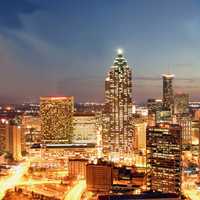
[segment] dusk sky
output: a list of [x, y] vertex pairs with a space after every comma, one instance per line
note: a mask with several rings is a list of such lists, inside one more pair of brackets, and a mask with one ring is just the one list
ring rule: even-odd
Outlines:
[[176, 92], [189, 92], [193, 100], [200, 100], [200, 0], [98, 0], [1, 0], [0, 10], [0, 102], [20, 102], [32, 99], [37, 100], [39, 96], [50, 95], [74, 95], [77, 102], [91, 101], [104, 102], [104, 82], [106, 73], [113, 62], [118, 47], [122, 48], [127, 59], [129, 66], [133, 68], [134, 76], [133, 98], [138, 103], [142, 102], [151, 97], [161, 97], [162, 87], [161, 74], [169, 71], [177, 76], [174, 82]]

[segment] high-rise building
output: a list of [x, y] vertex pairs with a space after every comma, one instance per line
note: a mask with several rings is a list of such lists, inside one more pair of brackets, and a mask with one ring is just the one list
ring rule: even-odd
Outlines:
[[163, 109], [166, 110], [171, 110], [169, 111], [173, 112], [173, 105], [174, 101], [173, 92], [173, 81], [174, 75], [172, 74], [164, 74], [162, 75], [163, 79]]
[[11, 154], [14, 160], [21, 160], [22, 156], [22, 151], [24, 150], [23, 143], [23, 135], [22, 128], [19, 126], [15, 124], [12, 124], [10, 121], [6, 120], [5, 121], [1, 121], [0, 126], [0, 151], [3, 152], [7, 152]]
[[174, 96], [174, 114], [185, 114], [189, 112], [189, 95], [184, 93], [176, 93]]
[[23, 115], [22, 118], [22, 128], [25, 138], [26, 149], [32, 145], [32, 144], [36, 143], [40, 143], [42, 138], [41, 137], [41, 121], [40, 116], [36, 115], [32, 115], [28, 114], [30, 115]]
[[41, 97], [40, 100], [40, 104], [41, 124], [41, 131], [43, 138], [44, 143], [70, 143], [71, 141], [73, 129], [73, 115], [74, 101], [73, 97]]
[[183, 147], [187, 147], [188, 145], [192, 145], [192, 118], [189, 114], [183, 115], [183, 114], [181, 115], [177, 115], [176, 118], [177, 123], [182, 127], [182, 143]]
[[134, 118], [134, 124], [133, 122], [134, 132], [134, 149], [139, 151], [140, 150], [145, 150], [146, 148], [146, 134], [147, 120], [141, 117], [139, 118]]
[[105, 83], [105, 100], [106, 102], [105, 107], [105, 111], [108, 118], [108, 125], [106, 133], [103, 137], [103, 146], [110, 146], [107, 150], [104, 149], [104, 153], [106, 153], [105, 151], [108, 151], [110, 159], [114, 160], [120, 158], [122, 155], [130, 153], [133, 147], [133, 143], [132, 139], [133, 135], [132, 127], [130, 121], [132, 114], [132, 71], [128, 65], [127, 62], [122, 53], [122, 51], [118, 51], [118, 53], [114, 61], [114, 63], [111, 67], [107, 75]]
[[8, 121], [6, 120], [2, 120], [0, 123], [0, 152], [7, 151], [8, 149], [8, 138], [9, 128]]
[[22, 134], [22, 130], [20, 126], [14, 125], [9, 125], [9, 129], [8, 144], [10, 146], [8, 146], [9, 151], [12, 155], [14, 160], [21, 160], [22, 158], [22, 139], [23, 135]]
[[181, 168], [182, 170], [181, 161], [181, 126], [173, 124], [162, 123], [164, 124], [158, 124], [154, 127], [148, 127], [147, 130], [147, 185], [147, 189], [155, 191], [175, 193], [180, 195], [181, 191]]

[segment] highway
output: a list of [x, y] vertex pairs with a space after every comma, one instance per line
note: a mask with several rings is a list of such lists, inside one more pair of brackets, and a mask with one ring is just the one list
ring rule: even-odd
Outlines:
[[79, 180], [77, 184], [76, 184], [67, 192], [65, 197], [64, 200], [80, 200], [83, 193], [86, 189], [86, 181], [84, 180], [80, 180], [80, 182]]
[[15, 167], [14, 168], [12, 174], [4, 179], [0, 182], [0, 199], [3, 199], [4, 195], [5, 195], [7, 190], [14, 187], [19, 184], [20, 184], [21, 179], [26, 172], [28, 171], [30, 164], [29, 160], [25, 161], [21, 163]]
[[185, 175], [183, 178], [182, 189], [184, 194], [190, 198], [190, 199], [195, 200], [199, 200], [200, 198], [200, 192], [197, 187], [195, 183], [197, 180], [197, 175]]

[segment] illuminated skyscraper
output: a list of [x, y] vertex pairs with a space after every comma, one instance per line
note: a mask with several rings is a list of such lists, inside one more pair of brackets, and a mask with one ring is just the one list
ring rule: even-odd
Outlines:
[[41, 132], [43, 137], [43, 141], [46, 143], [70, 143], [73, 129], [73, 110], [74, 102], [73, 97], [41, 97], [40, 100], [40, 104], [41, 124]]
[[169, 111], [173, 112], [173, 98], [174, 100], [173, 95], [173, 81], [174, 75], [172, 74], [164, 74], [162, 75], [163, 79], [163, 109], [166, 110], [171, 110]]
[[133, 147], [133, 135], [131, 123], [130, 123], [132, 111], [132, 71], [129, 67], [126, 60], [123, 55], [121, 50], [119, 50], [117, 55], [114, 61], [114, 63], [111, 67], [107, 75], [105, 83], [105, 97], [106, 103], [105, 108], [107, 119], [108, 124], [106, 133], [103, 135], [103, 139], [104, 153], [109, 153], [111, 159], [118, 158], [126, 153], [130, 153]]
[[181, 191], [181, 150], [182, 152], [181, 145], [181, 126], [177, 125], [168, 124], [164, 123], [165, 124], [157, 124], [156, 126], [147, 128], [147, 171], [148, 169], [147, 176], [147, 188], [150, 190], [164, 192], [175, 193], [180, 195]]

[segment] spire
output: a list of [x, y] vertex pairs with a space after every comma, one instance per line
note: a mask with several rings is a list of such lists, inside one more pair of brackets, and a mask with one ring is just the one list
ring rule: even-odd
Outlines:
[[126, 66], [127, 66], [127, 62], [123, 55], [123, 49], [119, 48], [118, 50], [117, 48], [117, 56], [115, 58], [114, 62], [114, 66], [117, 67], [118, 65], [118, 67], [122, 68]]

